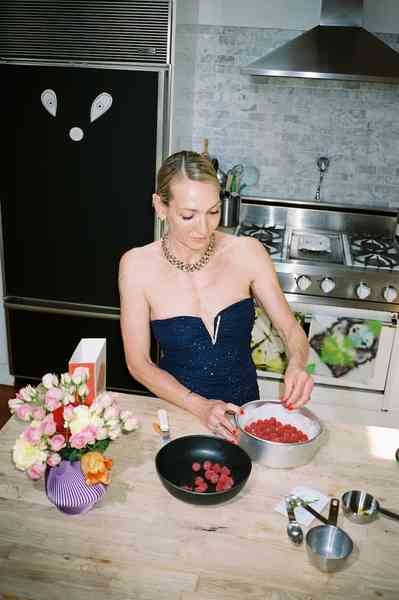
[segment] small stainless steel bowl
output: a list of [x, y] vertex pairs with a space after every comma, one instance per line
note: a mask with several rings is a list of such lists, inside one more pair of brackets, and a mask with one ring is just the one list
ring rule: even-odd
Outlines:
[[344, 567], [346, 561], [352, 552], [354, 547], [353, 542], [349, 535], [341, 528], [330, 525], [323, 525], [309, 529], [306, 535], [306, 546], [309, 558], [312, 564], [324, 572], [334, 572]]
[[343, 494], [342, 499], [342, 506], [345, 516], [350, 520], [357, 523], [367, 523], [375, 519], [378, 515], [378, 503], [375, 498], [366, 492], [359, 490], [352, 490]]
[[[248, 454], [252, 460], [272, 468], [295, 468], [306, 464], [311, 461], [319, 448], [323, 431], [323, 425], [316, 415], [306, 408], [301, 408], [294, 411], [289, 411], [278, 401], [255, 400], [242, 406], [243, 414], [235, 415], [236, 426], [240, 429], [240, 445]], [[291, 443], [278, 442], [265, 440], [245, 431], [246, 425], [255, 420], [262, 419], [267, 419], [273, 416], [284, 424], [290, 424], [294, 425], [308, 435], [309, 439], [307, 442]]]

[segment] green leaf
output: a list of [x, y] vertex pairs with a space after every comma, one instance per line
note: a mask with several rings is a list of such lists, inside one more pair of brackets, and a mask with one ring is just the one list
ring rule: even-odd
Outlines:
[[93, 444], [90, 444], [83, 449], [79, 449], [68, 447], [63, 448], [59, 453], [63, 459], [71, 461], [71, 462], [79, 460], [85, 454], [90, 451], [97, 451], [102, 453], [106, 450], [110, 443], [110, 438], [105, 439], [97, 441]]
[[335, 335], [325, 337], [322, 343], [321, 350], [321, 359], [325, 364], [329, 365], [345, 367], [354, 367], [354, 357], [345, 350], [349, 349], [347, 348], [340, 347], [339, 343]]
[[308, 374], [312, 375], [315, 374], [316, 370], [316, 364], [314, 363], [308, 363], [305, 368], [305, 370]]
[[369, 329], [374, 336], [378, 337], [380, 333], [382, 328], [382, 324], [381, 321], [377, 320], [367, 320], [366, 319], [365, 324]]

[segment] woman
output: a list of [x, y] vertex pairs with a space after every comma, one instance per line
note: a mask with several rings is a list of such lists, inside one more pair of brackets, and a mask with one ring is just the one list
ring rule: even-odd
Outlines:
[[[255, 366], [251, 360], [250, 336], [254, 320], [253, 296], [264, 307], [285, 343], [289, 359], [285, 377], [283, 403], [290, 408], [298, 408], [309, 400], [313, 383], [305, 369], [308, 353], [308, 342], [302, 329], [293, 316], [282, 292], [271, 260], [261, 244], [253, 238], [233, 236], [217, 231], [220, 217], [219, 184], [213, 167], [206, 158], [194, 152], [182, 151], [167, 158], [158, 173], [157, 191], [152, 197], [157, 216], [168, 224], [167, 231], [162, 240], [129, 251], [121, 258], [119, 276], [121, 303], [121, 325], [127, 364], [131, 375], [158, 396], [188, 410], [213, 432], [235, 442], [237, 433], [225, 413], [239, 413], [239, 405], [259, 398]], [[150, 357], [150, 326], [163, 351], [160, 367], [153, 363]]]

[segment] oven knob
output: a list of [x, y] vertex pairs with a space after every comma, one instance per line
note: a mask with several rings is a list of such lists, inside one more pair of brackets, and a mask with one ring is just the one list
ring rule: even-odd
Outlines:
[[320, 286], [323, 292], [327, 294], [331, 292], [335, 288], [336, 284], [334, 280], [330, 277], [326, 277], [321, 281]]
[[297, 284], [298, 288], [302, 291], [305, 291], [311, 286], [312, 282], [311, 278], [306, 275], [300, 275], [297, 280]]
[[370, 295], [371, 291], [370, 287], [364, 282], [360, 282], [358, 286], [356, 288], [356, 294], [359, 299], [365, 299]]
[[393, 302], [397, 299], [398, 295], [398, 292], [396, 288], [392, 286], [386, 286], [383, 292], [383, 296], [384, 298], [387, 302]]

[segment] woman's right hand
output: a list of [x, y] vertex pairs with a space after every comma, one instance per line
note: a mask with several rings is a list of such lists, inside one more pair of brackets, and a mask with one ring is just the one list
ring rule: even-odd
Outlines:
[[238, 443], [238, 438], [239, 430], [235, 428], [234, 424], [227, 418], [226, 413], [235, 414], [239, 414], [240, 408], [234, 404], [225, 402], [220, 400], [212, 400], [206, 399], [203, 403], [202, 409], [199, 416], [201, 422], [215, 435], [226, 438], [228, 440], [234, 443]]

